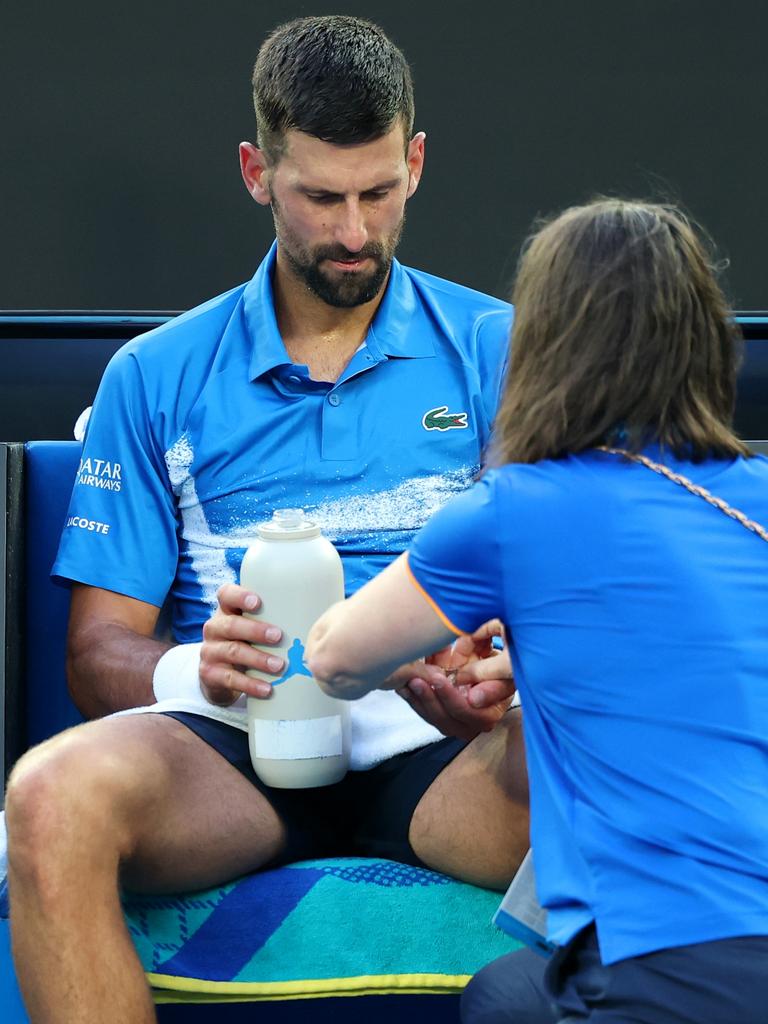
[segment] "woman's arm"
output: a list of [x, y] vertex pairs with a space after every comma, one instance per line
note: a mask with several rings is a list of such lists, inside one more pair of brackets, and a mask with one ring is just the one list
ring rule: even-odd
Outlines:
[[461, 631], [449, 625], [414, 581], [407, 567], [407, 556], [403, 555], [348, 600], [334, 605], [313, 626], [307, 642], [306, 663], [326, 693], [345, 699], [356, 699], [373, 689], [401, 687], [415, 676], [428, 676], [430, 666], [413, 666], [403, 671], [404, 664], [437, 650], [454, 640]]

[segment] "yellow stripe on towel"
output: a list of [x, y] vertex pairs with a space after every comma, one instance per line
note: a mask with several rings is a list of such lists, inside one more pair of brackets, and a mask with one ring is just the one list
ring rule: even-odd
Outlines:
[[153, 998], [156, 1003], [182, 1002], [187, 1003], [260, 1001], [345, 996], [401, 994], [459, 994], [470, 980], [471, 975], [415, 974], [381, 975], [365, 975], [357, 977], [308, 979], [280, 982], [227, 982], [185, 978], [148, 972], [146, 976], [153, 989]]

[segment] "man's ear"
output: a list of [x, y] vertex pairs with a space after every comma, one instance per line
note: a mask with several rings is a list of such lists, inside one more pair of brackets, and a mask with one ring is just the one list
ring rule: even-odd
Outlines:
[[270, 174], [266, 157], [263, 151], [251, 142], [240, 142], [239, 147], [239, 159], [242, 178], [248, 191], [254, 200], [261, 205], [269, 205], [271, 201], [271, 195], [269, 187], [269, 180]]
[[409, 180], [407, 194], [408, 199], [416, 192], [423, 170], [425, 154], [425, 146], [426, 134], [423, 132], [419, 132], [409, 141], [406, 157], [409, 173]]

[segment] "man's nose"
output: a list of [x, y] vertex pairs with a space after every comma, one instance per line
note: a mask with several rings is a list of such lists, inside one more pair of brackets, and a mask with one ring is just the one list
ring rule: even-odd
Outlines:
[[336, 228], [336, 240], [340, 243], [350, 252], [355, 253], [360, 251], [364, 246], [368, 237], [368, 233], [361, 205], [356, 199], [351, 199], [345, 203]]

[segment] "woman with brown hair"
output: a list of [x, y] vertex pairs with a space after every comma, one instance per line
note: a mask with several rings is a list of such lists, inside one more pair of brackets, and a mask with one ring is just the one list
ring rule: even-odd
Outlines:
[[[606, 1024], [753, 1024], [768, 1019], [768, 549], [768, 459], [752, 457], [730, 428], [740, 343], [705, 247], [683, 215], [671, 207], [606, 199], [565, 212], [537, 233], [522, 256], [513, 297], [517, 308], [510, 368], [488, 469], [478, 483], [435, 515], [406, 554], [345, 604], [337, 605], [317, 624], [308, 651], [311, 668], [326, 690], [351, 699], [386, 683], [393, 669], [497, 618], [504, 623], [523, 709], [539, 899], [548, 910], [550, 939], [559, 946], [546, 977], [562, 1018]], [[470, 702], [484, 702], [482, 681], [470, 693]], [[477, 682], [470, 669], [457, 683]]]

